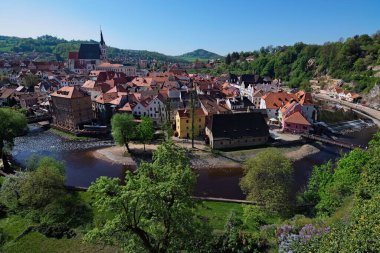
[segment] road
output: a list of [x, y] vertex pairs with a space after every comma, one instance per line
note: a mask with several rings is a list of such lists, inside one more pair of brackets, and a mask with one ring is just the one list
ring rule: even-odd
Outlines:
[[362, 112], [362, 115], [367, 117], [373, 120], [375, 124], [379, 127], [380, 127], [380, 111], [364, 106], [360, 105], [361, 104], [356, 104], [341, 100], [334, 98], [329, 97], [328, 95], [322, 94], [313, 94], [313, 96], [317, 98], [317, 99], [330, 101], [341, 104], [345, 106], [349, 107], [360, 112]]

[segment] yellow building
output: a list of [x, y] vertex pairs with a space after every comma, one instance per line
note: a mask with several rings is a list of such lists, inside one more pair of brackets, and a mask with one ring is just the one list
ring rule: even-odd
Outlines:
[[[178, 135], [176, 135], [180, 138], [191, 138], [192, 130], [192, 116], [191, 109], [181, 109], [177, 111], [176, 116], [176, 131]], [[206, 121], [205, 118], [205, 114], [201, 108], [196, 108], [194, 114], [194, 133], [195, 137], [205, 134], [204, 133]]]

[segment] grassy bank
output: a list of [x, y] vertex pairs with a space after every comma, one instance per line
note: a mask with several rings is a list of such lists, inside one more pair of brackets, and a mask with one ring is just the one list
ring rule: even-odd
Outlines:
[[[90, 225], [83, 228], [75, 229], [77, 236], [73, 238], [63, 238], [59, 239], [55, 238], [49, 238], [42, 234], [37, 232], [32, 232], [18, 240], [14, 240], [18, 236], [27, 228], [34, 224], [30, 219], [16, 215], [10, 215], [7, 217], [0, 219], [0, 229], [4, 230], [8, 237], [7, 243], [4, 246], [3, 250], [10, 253], [27, 252], [35, 253], [74, 252], [81, 252], [85, 253], [90, 252], [119, 252], [117, 248], [111, 247], [107, 247], [103, 249], [103, 247], [84, 243], [83, 240], [83, 236]], [[230, 213], [233, 211], [242, 219], [243, 209], [241, 204], [233, 203], [228, 203], [209, 201], [202, 201], [201, 206], [198, 210], [198, 214], [206, 217], [215, 231], [222, 231]], [[80, 192], [79, 194], [82, 199], [88, 203], [92, 200], [87, 192]], [[94, 210], [94, 217], [97, 215], [96, 210]]]
[[85, 140], [89, 140], [93, 138], [81, 136], [77, 136], [74, 134], [65, 132], [57, 129], [51, 128], [48, 131], [61, 137], [65, 139], [72, 140], [81, 141]]

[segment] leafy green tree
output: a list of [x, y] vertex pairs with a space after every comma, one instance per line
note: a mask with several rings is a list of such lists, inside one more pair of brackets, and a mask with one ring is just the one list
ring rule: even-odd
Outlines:
[[278, 212], [287, 210], [291, 206], [293, 201], [291, 196], [293, 176], [293, 168], [291, 162], [277, 149], [271, 148], [258, 153], [255, 157], [248, 160], [243, 164], [244, 171], [244, 175], [240, 183], [241, 188], [247, 195], [247, 199], [255, 202], [259, 205], [268, 210]]
[[148, 117], [145, 116], [141, 118], [141, 122], [140, 123], [137, 127], [137, 131], [139, 140], [143, 143], [144, 147], [144, 151], [146, 150], [145, 148], [145, 144], [153, 139], [154, 135], [154, 127], [152, 119]]
[[65, 180], [64, 167], [62, 163], [48, 157], [42, 158], [25, 172], [19, 172], [14, 175], [7, 177], [1, 187], [0, 194], [0, 200], [10, 211], [25, 215], [32, 218], [34, 222], [45, 225], [63, 224], [66, 227], [75, 227], [87, 222], [91, 219], [91, 213], [88, 207], [83, 203], [75, 192], [71, 192], [67, 190], [64, 184]]
[[31, 75], [26, 75], [23, 80], [25, 86], [32, 89], [33, 90], [34, 90], [34, 86], [38, 84], [40, 81], [40, 80], [36, 75], [30, 74]]
[[136, 173], [126, 172], [125, 184], [121, 185], [119, 180], [103, 177], [99, 179], [88, 189], [94, 199], [93, 206], [103, 218], [97, 222], [97, 226], [86, 235], [86, 240], [96, 242], [102, 242], [119, 246], [128, 252], [176, 252], [184, 250], [188, 252], [201, 252], [207, 241], [210, 232], [206, 224], [195, 215], [196, 202], [191, 197], [196, 180], [194, 173], [190, 169], [188, 157], [185, 150], [170, 142], [165, 142], [153, 153], [153, 163], [142, 163]]
[[133, 115], [129, 114], [116, 114], [111, 118], [112, 135], [115, 141], [120, 145], [125, 145], [129, 153], [131, 151], [128, 144], [131, 140], [132, 139], [136, 137], [136, 124], [134, 121]]
[[25, 115], [21, 113], [16, 110], [9, 108], [0, 108], [0, 155], [2, 157], [3, 169], [4, 172], [8, 173], [12, 172], [9, 164], [7, 158], [7, 151], [11, 150], [14, 142], [15, 137], [22, 134], [27, 125], [27, 121]]
[[324, 165], [314, 167], [311, 178], [309, 179], [308, 190], [303, 195], [303, 200], [304, 204], [308, 204], [315, 205], [316, 209], [319, 214], [331, 214], [342, 204], [345, 197], [351, 196], [354, 192], [361, 177], [362, 169], [370, 159], [370, 155], [368, 152], [357, 149], [352, 151], [344, 156], [337, 162], [335, 170], [331, 162]]

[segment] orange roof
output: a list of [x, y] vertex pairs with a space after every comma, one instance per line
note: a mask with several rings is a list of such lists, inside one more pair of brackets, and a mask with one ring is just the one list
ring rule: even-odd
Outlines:
[[313, 102], [312, 98], [311, 93], [309, 93], [304, 91], [300, 91], [296, 93], [297, 99], [298, 97], [298, 102], [302, 105], [312, 105], [313, 103]]
[[295, 112], [288, 117], [284, 119], [284, 122], [287, 123], [295, 124], [308, 125], [310, 126], [311, 125], [300, 112]]
[[[180, 118], [189, 118], [191, 113], [191, 109], [179, 109], [178, 112]], [[196, 116], [205, 116], [205, 114], [202, 108], [196, 108], [194, 114], [195, 112]]]
[[52, 94], [51, 96], [57, 97], [68, 98], [77, 98], [84, 97], [85, 95], [85, 93], [81, 91], [77, 88], [75, 87], [65, 86], [60, 89]]
[[282, 113], [286, 112], [286, 111], [297, 104], [297, 102], [295, 101], [288, 101], [290, 102], [286, 102], [288, 103], [284, 105], [280, 110]]
[[269, 109], [278, 109], [285, 105], [287, 103], [293, 100], [294, 98], [296, 101], [296, 97], [294, 94], [290, 94], [286, 92], [280, 91], [278, 92], [271, 92], [263, 96], [262, 99], [264, 99], [266, 104], [266, 108]]
[[148, 86], [152, 85], [152, 83], [153, 79], [148, 77], [137, 77], [135, 78], [131, 81], [134, 85], [139, 86]]

